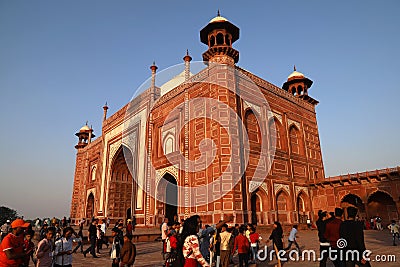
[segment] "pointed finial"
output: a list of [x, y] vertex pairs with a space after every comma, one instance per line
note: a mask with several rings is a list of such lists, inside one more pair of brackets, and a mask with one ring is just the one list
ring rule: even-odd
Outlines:
[[189, 53], [187, 48], [186, 55], [189, 56]]
[[218, 16], [220, 16], [220, 10], [218, 8], [217, 15]]
[[296, 71], [296, 66], [294, 64], [294, 71]]
[[88, 121], [86, 121], [86, 127], [88, 125]]
[[150, 66], [150, 68], [154, 73], [158, 68], [155, 63], [155, 62], [154, 60], [152, 66]]
[[105, 102], [105, 106], [108, 106], [107, 101]]

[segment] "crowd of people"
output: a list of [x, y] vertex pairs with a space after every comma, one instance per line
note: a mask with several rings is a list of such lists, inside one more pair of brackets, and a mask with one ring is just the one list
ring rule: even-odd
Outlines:
[[[165, 261], [164, 266], [168, 267], [181, 266], [187, 267], [208, 266], [228, 267], [233, 261], [233, 256], [237, 253], [239, 263], [239, 267], [247, 266], [258, 261], [257, 254], [260, 248], [263, 238], [256, 230], [256, 226], [248, 223], [242, 225], [236, 224], [230, 228], [227, 223], [232, 221], [233, 217], [229, 217], [214, 225], [203, 225], [200, 216], [195, 215], [185, 220], [180, 223], [175, 220], [171, 222], [166, 217], [161, 227], [162, 233], [162, 253]], [[300, 252], [300, 247], [296, 241], [297, 225], [293, 226], [288, 239], [289, 243], [287, 248], [283, 248], [283, 230], [280, 222], [275, 222], [272, 232], [267, 240], [263, 241], [266, 245], [270, 240], [276, 251], [283, 250], [289, 250], [293, 243]]]
[[[106, 232], [111, 222], [107, 219], [92, 218], [87, 231], [87, 235], [84, 235], [84, 227], [88, 222], [83, 219], [78, 223], [78, 233], [70, 225], [69, 220], [65, 218], [61, 220], [37, 220], [29, 223], [20, 218], [13, 221], [7, 220], [5, 224], [1, 226], [0, 267], [20, 267], [29, 266], [30, 260], [38, 267], [72, 267], [72, 255], [80, 250], [85, 258], [89, 253], [95, 259], [102, 253], [103, 246], [107, 246], [107, 251], [110, 257], [110, 263], [112, 267], [124, 267], [133, 266], [136, 256], [136, 247], [132, 240], [135, 224], [129, 218], [125, 225], [122, 219], [116, 222], [112, 228], [110, 237], [106, 236]], [[194, 215], [184, 220], [178, 221], [177, 215], [171, 221], [166, 217], [161, 226], [162, 251], [164, 266], [169, 267], [181, 266], [188, 267], [207, 266], [226, 267], [233, 262], [233, 257], [237, 254], [239, 267], [247, 266], [258, 261], [257, 254], [263, 241], [266, 246], [272, 240], [272, 249], [277, 252], [290, 250], [294, 246], [300, 254], [300, 247], [296, 240], [298, 231], [297, 225], [293, 225], [287, 239], [287, 246], [284, 246], [284, 238], [282, 225], [278, 222], [274, 222], [272, 231], [268, 238], [264, 238], [256, 231], [256, 226], [249, 223], [229, 227], [228, 224], [234, 220], [232, 215], [214, 225], [203, 225], [200, 215]], [[335, 267], [370, 266], [364, 259], [345, 259], [338, 257], [330, 259], [332, 249], [338, 256], [342, 251], [344, 256], [347, 250], [357, 250], [361, 256], [365, 249], [363, 230], [367, 228], [364, 221], [357, 219], [358, 210], [354, 207], [347, 207], [346, 209], [336, 208], [334, 212], [319, 211], [316, 223], [320, 245], [320, 267], [325, 267], [327, 260], [331, 259]], [[393, 220], [388, 226], [392, 235], [393, 245], [397, 245], [396, 240], [400, 241], [399, 225]], [[338, 242], [343, 238], [347, 243], [345, 247], [340, 247]], [[89, 244], [87, 248], [82, 247], [86, 237]], [[37, 246], [34, 245], [35, 230], [38, 241]]]
[[[89, 252], [95, 259], [104, 245], [109, 246], [109, 242], [106, 236], [106, 229], [109, 225], [109, 220], [100, 220], [96, 218], [92, 218], [87, 235], [90, 246], [85, 250], [83, 249], [84, 235], [83, 230], [85, 223], [84, 218], [79, 224], [79, 231], [77, 232], [70, 226], [70, 222], [65, 218], [61, 220], [46, 220], [35, 220], [31, 223], [27, 222], [20, 218], [13, 221], [7, 220], [1, 227], [0, 262], [0, 267], [28, 267], [31, 260], [36, 267], [72, 267], [72, 255], [79, 250], [85, 257]], [[119, 220], [112, 230], [112, 247], [109, 252], [112, 266], [125, 267], [133, 266], [136, 254], [136, 248], [132, 241], [134, 227], [132, 224], [132, 220], [128, 220], [125, 227], [126, 234], [124, 235], [124, 227], [123, 220]], [[38, 242], [36, 247], [33, 241], [36, 229]], [[73, 242], [78, 244], [74, 247]]]

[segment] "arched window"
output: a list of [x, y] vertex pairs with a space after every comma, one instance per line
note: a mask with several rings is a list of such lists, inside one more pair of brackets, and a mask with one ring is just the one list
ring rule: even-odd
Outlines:
[[216, 38], [217, 44], [218, 45], [223, 45], [224, 43], [224, 35], [222, 33], [218, 33]]
[[277, 119], [275, 118], [274, 118], [270, 120], [268, 126], [269, 132], [270, 142], [269, 142], [271, 146], [273, 145], [278, 149], [283, 149], [282, 143], [282, 139], [281, 134], [282, 134], [281, 129], [281, 125]]
[[174, 146], [175, 140], [173, 135], [169, 134], [164, 140], [164, 148], [163, 146], [164, 154], [166, 155], [175, 151]]
[[294, 95], [296, 95], [296, 88], [294, 87], [291, 88], [291, 93]]
[[303, 88], [300, 84], [297, 89], [299, 95], [302, 95], [303, 91]]
[[300, 138], [300, 133], [296, 126], [292, 125], [289, 129], [289, 134], [290, 144], [291, 150], [293, 154], [303, 154], [303, 151]]
[[214, 46], [215, 44], [215, 37], [212, 35], [210, 38], [210, 47]]
[[96, 180], [96, 171], [97, 169], [95, 165], [92, 169], [91, 174], [91, 180], [94, 181]]
[[231, 43], [230, 38], [230, 37], [227, 33], [225, 36], [225, 41], [226, 45], [230, 46]]

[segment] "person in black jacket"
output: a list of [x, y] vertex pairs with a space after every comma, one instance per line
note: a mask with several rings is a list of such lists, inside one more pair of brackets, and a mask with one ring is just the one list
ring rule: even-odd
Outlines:
[[[345, 240], [346, 240], [347, 244], [344, 248], [344, 255], [346, 263], [345, 266], [348, 267], [353, 267], [357, 264], [359, 266], [371, 267], [370, 262], [363, 258], [363, 254], [366, 249], [364, 241], [363, 225], [358, 221], [355, 220], [358, 210], [357, 208], [351, 206], [347, 208], [347, 213], [348, 219], [341, 223], [340, 230], [340, 237]], [[358, 255], [353, 258], [354, 253], [346, 253], [351, 251], [358, 251]]]
[[89, 226], [88, 233], [88, 238], [90, 242], [90, 247], [86, 249], [83, 253], [84, 257], [86, 257], [86, 254], [90, 251], [91, 255], [92, 253], [93, 258], [98, 258], [98, 256], [96, 254], [96, 249], [97, 231], [98, 219], [94, 218], [93, 217], [91, 225]]
[[326, 267], [326, 264], [329, 254], [330, 243], [329, 242], [324, 236], [326, 228], [326, 223], [329, 222], [329, 218], [327, 212], [325, 211], [319, 210], [318, 213], [318, 219], [316, 222], [317, 227], [318, 231], [318, 235], [320, 244], [320, 249], [319, 266], [322, 267]]

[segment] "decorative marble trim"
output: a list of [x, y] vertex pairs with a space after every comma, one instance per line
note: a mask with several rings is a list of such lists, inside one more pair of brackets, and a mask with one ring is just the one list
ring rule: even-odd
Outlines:
[[249, 102], [245, 100], [243, 101], [244, 103], [244, 109], [249, 108], [253, 109], [252, 110], [257, 112], [260, 117], [262, 115], [261, 111], [261, 107], [252, 103]]
[[300, 131], [301, 127], [301, 126], [299, 122], [289, 119], [287, 120], [288, 122], [288, 127], [289, 129], [291, 125], [295, 125]]
[[283, 124], [282, 115], [278, 113], [272, 111], [273, 116], [281, 123], [281, 126]]
[[156, 170], [156, 184], [157, 186], [159, 182], [162, 178], [167, 172], [171, 174], [177, 181], [177, 185], [178, 183], [178, 179], [179, 175], [178, 168], [176, 166], [172, 165], [161, 169]]
[[163, 141], [165, 137], [170, 134], [174, 137], [175, 137], [176, 131], [175, 127], [171, 127], [173, 128], [170, 128], [166, 130], [165, 129], [162, 133], [162, 139]]
[[285, 184], [274, 184], [274, 192], [276, 196], [277, 192], [281, 190], [282, 188], [285, 192], [286, 191], [287, 194], [290, 195], [290, 192], [289, 185]]
[[308, 197], [309, 193], [308, 187], [300, 186], [295, 186], [296, 198], [300, 193], [302, 190]]
[[255, 190], [261, 186], [262, 182], [260, 182], [250, 181], [249, 184], [249, 192], [251, 193], [255, 191]]
[[268, 188], [266, 183], [264, 182], [263, 182], [260, 187], [264, 190], [267, 195], [268, 195]]

